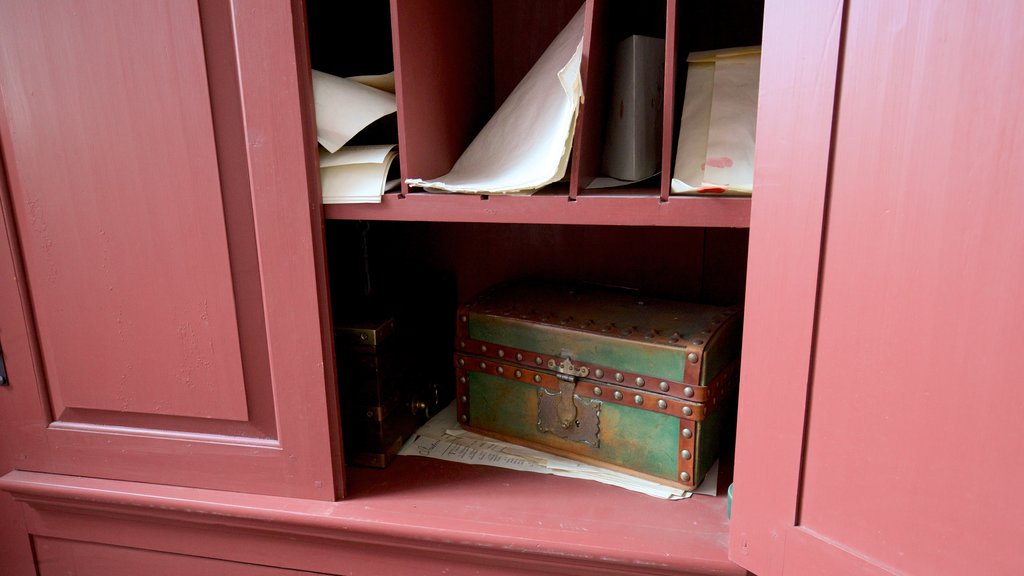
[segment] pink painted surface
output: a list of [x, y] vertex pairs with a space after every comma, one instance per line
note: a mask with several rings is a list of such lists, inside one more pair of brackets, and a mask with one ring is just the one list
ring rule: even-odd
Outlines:
[[242, 377], [237, 322], [231, 279], [198, 6], [170, 2], [160, 8], [165, 17], [155, 18], [135, 2], [112, 3], [95, 10], [76, 11], [71, 4], [6, 6], [2, 33], [4, 114], [10, 139], [4, 145], [9, 186], [29, 289], [32, 293], [36, 332], [55, 420], [71, 408], [237, 420], [248, 419]]
[[[403, 178], [436, 178], [447, 173], [493, 112], [492, 21], [491, 3], [472, 0], [439, 0], [404, 2], [391, 0], [391, 8], [398, 112], [400, 167]], [[409, 190], [403, 181], [403, 191]]]
[[783, 573], [785, 532], [796, 520], [804, 420], [826, 184], [842, 10], [840, 0], [767, 1], [765, 8], [758, 117], [754, 199], [752, 207], [736, 449], [733, 514], [730, 538], [730, 558], [760, 576]]
[[[309, 127], [302, 117], [295, 28], [302, 25], [289, 6], [276, 3], [240, 10], [223, 0], [197, 6], [105, 4], [83, 15], [55, 3], [4, 7], [1, 138], [4, 154], [0, 265], [0, 326], [11, 382], [8, 396], [15, 466], [26, 469], [332, 499], [340, 489], [333, 403], [325, 390], [334, 370], [323, 337], [326, 314], [323, 270], [317, 271], [316, 250], [322, 250], [319, 214], [309, 195]], [[62, 49], [68, 54], [52, 59], [47, 51]]]
[[1019, 574], [1021, 526], [1024, 515], [1024, 427], [1020, 415], [1024, 407], [1020, 359], [1024, 343], [1024, 197], [1019, 193], [1024, 176], [1024, 69], [1012, 55], [1024, 52], [1024, 6], [1017, 2], [993, 2], [984, 10], [966, 0], [936, 3], [923, 1], [851, 3], [848, 9], [829, 208], [823, 263], [799, 522], [804, 528], [893, 572], [924, 574]]
[[697, 497], [685, 501], [667, 502], [592, 482], [404, 456], [386, 470], [351, 469], [349, 500], [326, 502], [19, 472], [0, 478], [0, 486], [24, 502], [28, 531], [37, 536], [78, 540], [303, 570], [354, 575], [399, 574], [645, 574], [744, 574], [744, 570], [726, 559], [728, 530], [724, 497]]

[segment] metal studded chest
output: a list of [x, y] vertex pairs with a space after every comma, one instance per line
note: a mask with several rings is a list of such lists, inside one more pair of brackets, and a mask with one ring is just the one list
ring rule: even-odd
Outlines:
[[727, 308], [645, 297], [633, 292], [594, 286], [577, 286], [528, 281], [500, 285], [459, 309], [457, 321], [456, 364], [458, 417], [466, 429], [621, 470], [690, 490], [699, 484], [717, 456], [724, 411], [718, 408], [734, 389], [738, 376], [741, 314], [738, 308]]

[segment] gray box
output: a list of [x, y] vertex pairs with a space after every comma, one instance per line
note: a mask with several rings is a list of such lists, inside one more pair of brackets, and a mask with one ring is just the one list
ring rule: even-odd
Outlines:
[[634, 35], [620, 42], [615, 50], [614, 57], [612, 88], [602, 167], [604, 174], [622, 180], [636, 181], [650, 177], [659, 172], [662, 140], [662, 122], [665, 43], [663, 39]]

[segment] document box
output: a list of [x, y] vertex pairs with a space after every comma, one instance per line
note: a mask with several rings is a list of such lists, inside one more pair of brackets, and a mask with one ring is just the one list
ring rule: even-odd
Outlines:
[[603, 287], [524, 281], [497, 286], [458, 310], [455, 354], [458, 416], [464, 428], [577, 459], [628, 471], [642, 477], [688, 489], [696, 488], [716, 458], [725, 411], [720, 409], [735, 387], [738, 375], [741, 313], [738, 307], [718, 307], [645, 296], [632, 291]]
[[403, 402], [403, 389], [408, 378], [403, 368], [403, 358], [394, 318], [368, 308], [347, 316], [342, 314], [334, 329], [338, 367], [340, 399], [343, 410], [343, 434], [346, 462], [350, 464], [383, 468], [390, 464], [405, 441], [415, 430], [418, 424], [416, 418]]

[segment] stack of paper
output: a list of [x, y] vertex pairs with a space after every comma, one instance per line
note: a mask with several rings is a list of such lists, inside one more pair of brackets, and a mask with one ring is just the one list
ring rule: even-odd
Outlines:
[[692, 53], [688, 59], [688, 69], [677, 151], [671, 187], [673, 193], [710, 192], [729, 192], [749, 194], [753, 186], [755, 137], [760, 61], [760, 47], [745, 47], [719, 51]]
[[[457, 423], [455, 407], [453, 403], [424, 425], [403, 447], [398, 454], [429, 457], [458, 462], [499, 467], [529, 472], [549, 474], [597, 481], [664, 499], [675, 500], [689, 498], [692, 493], [620, 472], [579, 462], [525, 447], [489, 438], [461, 429]], [[713, 494], [717, 476], [717, 464], [696, 492]]]
[[567, 168], [582, 91], [580, 67], [582, 56], [584, 17], [582, 6], [570, 23], [563, 29], [461, 156], [448, 174], [434, 180], [408, 179], [407, 184], [438, 191], [484, 194], [505, 194], [530, 192], [563, 178]]
[[397, 147], [393, 145], [377, 145], [375, 146], [344, 146], [334, 153], [322, 152], [320, 156], [321, 182], [323, 200], [324, 204], [339, 203], [367, 203], [380, 202], [383, 193], [396, 187], [400, 181], [391, 169], [398, 166], [393, 162], [397, 157]]
[[355, 146], [347, 145], [356, 135], [383, 117], [396, 112], [393, 74], [342, 78], [313, 70], [313, 82], [318, 141], [323, 148], [320, 155], [322, 197], [324, 203], [380, 202], [384, 192], [400, 183], [395, 172], [397, 152], [397, 134], [393, 135], [392, 142], [378, 145]]

